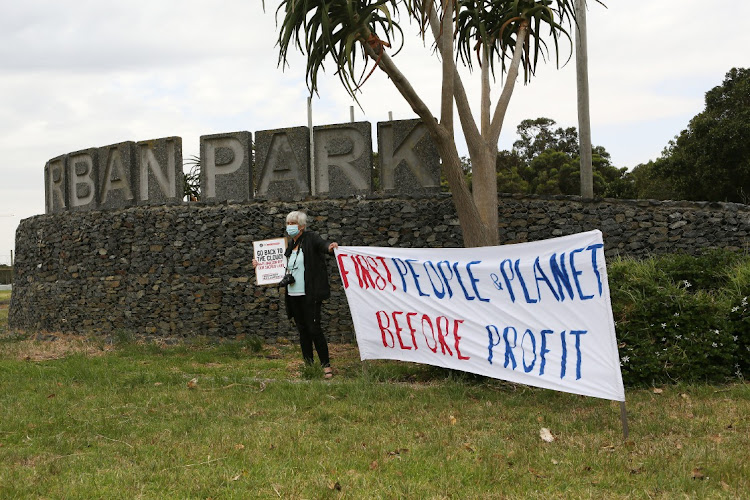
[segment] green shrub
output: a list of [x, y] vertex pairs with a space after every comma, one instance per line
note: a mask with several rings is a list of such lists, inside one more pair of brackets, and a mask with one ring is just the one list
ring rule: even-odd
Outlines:
[[750, 299], [750, 259], [746, 259], [727, 269], [728, 286], [726, 292], [729, 311], [728, 316], [728, 330], [737, 344], [737, 359], [735, 365], [735, 374], [739, 377], [750, 372], [750, 307], [748, 303]]
[[719, 290], [728, 286], [729, 278], [726, 273], [727, 268], [735, 265], [742, 260], [742, 255], [737, 253], [723, 250], [711, 249], [701, 255], [695, 256], [684, 254], [673, 254], [660, 257], [656, 259], [666, 278], [673, 282], [690, 283], [692, 291], [703, 290]]
[[748, 343], [750, 320], [746, 296], [750, 282], [750, 257], [725, 251], [713, 251], [702, 256], [668, 255], [641, 260], [627, 258], [616, 260], [608, 265], [613, 313], [616, 324], [623, 378], [626, 385], [648, 385], [673, 381], [694, 382], [723, 382], [732, 377], [741, 377], [748, 367]]

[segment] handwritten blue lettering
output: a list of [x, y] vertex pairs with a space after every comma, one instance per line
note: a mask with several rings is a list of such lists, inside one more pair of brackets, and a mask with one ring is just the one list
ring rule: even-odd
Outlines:
[[481, 261], [473, 261], [466, 264], [466, 269], [469, 276], [470, 281], [477, 298], [482, 302], [489, 302], [491, 299], [481, 297], [477, 286], [478, 281], [479, 283], [479, 279], [475, 278], [471, 270], [471, 266], [475, 264], [481, 264]]
[[585, 330], [572, 330], [569, 334], [575, 336], [576, 340], [575, 341], [575, 345], [577, 357], [576, 364], [576, 380], [579, 380], [581, 377], [581, 365], [582, 359], [580, 345], [580, 336], [585, 334], [588, 332]]
[[517, 259], [514, 265], [517, 278], [518, 277], [522, 287], [524, 294], [527, 303], [536, 303], [538, 299], [532, 299], [529, 295], [527, 287], [524, 279], [520, 270], [520, 259]]
[[566, 267], [565, 262], [565, 253], [563, 252], [560, 256], [558, 265], [556, 254], [553, 254], [550, 258], [550, 266], [553, 277], [557, 285], [560, 299], [561, 302], [565, 300], [565, 293], [563, 285], [568, 292], [570, 300], [574, 299], [574, 293]]
[[[512, 261], [510, 259], [506, 259], [501, 262], [500, 266], [500, 270], [506, 284], [507, 289], [512, 302], [515, 303], [515, 295], [512, 288], [511, 284], [511, 280], [515, 279], [515, 275], [513, 271], [512, 265]], [[505, 269], [505, 268], [507, 262], [510, 273], [510, 278]]]
[[405, 277], [408, 273], [408, 268], [401, 259], [395, 258], [391, 258], [401, 279], [402, 283], [403, 292], [407, 292], [407, 286]]
[[[528, 373], [532, 371], [536, 362], [537, 357], [536, 350], [536, 342], [533, 333], [530, 329], [527, 329], [524, 334], [522, 338], [522, 360], [524, 372]], [[531, 347], [530, 351], [535, 355], [530, 365], [526, 365], [526, 354], [527, 350], [525, 347], [525, 341], [527, 337], [531, 339]]]
[[540, 366], [540, 376], [544, 374], [544, 370], [546, 362], [546, 354], [550, 352], [547, 348], [547, 341], [546, 336], [554, 333], [553, 330], [545, 329], [540, 332], [541, 336], [541, 340], [540, 359], [541, 357]]
[[603, 292], [603, 286], [600, 274], [597, 263], [597, 249], [603, 249], [603, 244], [600, 243], [588, 246], [587, 249], [591, 251], [592, 267], [596, 276], [598, 284], [599, 296], [601, 296]]
[[[503, 348], [504, 358], [504, 368], [514, 370], [522, 368], [525, 373], [533, 373], [543, 377], [547, 371], [547, 365], [550, 360], [560, 361], [560, 379], [564, 379], [570, 371], [569, 367], [575, 366], [575, 380], [581, 379], [583, 370], [583, 357], [582, 336], [586, 334], [587, 330], [563, 330], [559, 332], [560, 345], [553, 341], [555, 331], [551, 329], [542, 329], [537, 332], [529, 328], [525, 329], [520, 342], [518, 338], [518, 330], [513, 326], [499, 326], [491, 324], [484, 327], [487, 333], [488, 364], [493, 365], [495, 358], [495, 349]], [[573, 355], [568, 356], [568, 341], [569, 336], [575, 337]], [[555, 352], [552, 358], [548, 356], [551, 352]], [[521, 367], [516, 361], [521, 358]], [[551, 342], [555, 345], [553, 350]]]
[[581, 300], [588, 300], [593, 298], [593, 295], [584, 295], [582, 291], [579, 279], [579, 276], [583, 274], [583, 272], [576, 269], [575, 262], [575, 255], [584, 251], [584, 248], [579, 248], [570, 252], [570, 257], [569, 257], [571, 269], [579, 296]]
[[424, 293], [421, 288], [418, 279], [420, 275], [415, 271], [412, 265], [413, 262], [419, 262], [414, 259], [406, 259], [406, 263], [412, 275], [418, 292], [420, 296], [429, 296], [429, 294]]
[[[498, 329], [495, 325], [486, 325], [486, 329], [488, 333], [488, 360], [489, 364], [492, 364], [493, 354], [493, 348], [501, 343], [501, 338]], [[493, 341], [493, 340], [496, 335], [497, 341]], [[492, 335], [494, 330], [494, 336]]]
[[464, 293], [466, 300], [470, 301], [475, 299], [475, 297], [471, 296], [464, 285], [460, 274], [458, 270], [458, 266], [459, 262], [454, 262], [452, 266], [453, 267], [454, 275], [457, 279]]
[[[446, 284], [441, 280], [438, 272], [434, 264], [430, 261], [426, 261], [424, 265], [425, 270], [428, 278], [429, 278], [435, 296], [440, 299], [443, 299], [446, 293]], [[438, 290], [435, 281], [439, 282], [442, 289]], [[430, 268], [435, 275], [435, 279], [434, 281], [430, 273]]]
[[[437, 266], [438, 270], [440, 273], [447, 289], [449, 298], [453, 297], [452, 289], [449, 282], [453, 277], [453, 272], [448, 261], [440, 261]], [[445, 271], [447, 270], [443, 268], [444, 263], [447, 269], [450, 273], [450, 278], [446, 277]]]
[[542, 269], [540, 263], [540, 257], [536, 257], [534, 264], [534, 272], [537, 289], [537, 294], [541, 302], [541, 291], [539, 286], [541, 281], [545, 282], [547, 286], [550, 290], [557, 301], [560, 301], [560, 299], [552, 284]]
[[515, 369], [517, 365], [510, 343], [508, 339], [508, 332], [512, 329], [514, 336], [513, 347], [516, 347], [517, 343], [517, 332], [515, 328], [511, 326], [509, 326], [504, 329], [503, 336], [505, 343], [506, 350], [505, 351], [505, 356], [504, 367], [507, 368], [509, 363], [509, 360], [512, 361], [512, 369]]
[[503, 290], [503, 288], [502, 284], [498, 275], [494, 273], [490, 273], [490, 277], [496, 290]]

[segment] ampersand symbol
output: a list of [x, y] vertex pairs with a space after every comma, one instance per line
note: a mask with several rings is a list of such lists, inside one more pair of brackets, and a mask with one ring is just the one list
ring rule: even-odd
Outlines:
[[492, 273], [490, 276], [496, 289], [499, 290], [503, 290], [502, 283], [501, 285], [500, 279], [496, 274]]

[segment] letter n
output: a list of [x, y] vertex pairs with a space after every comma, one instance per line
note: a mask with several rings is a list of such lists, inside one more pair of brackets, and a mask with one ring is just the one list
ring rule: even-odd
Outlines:
[[146, 204], [156, 204], [168, 202], [178, 202], [183, 198], [182, 179], [182, 142], [180, 137], [169, 137], [137, 142], [137, 162], [139, 203]]

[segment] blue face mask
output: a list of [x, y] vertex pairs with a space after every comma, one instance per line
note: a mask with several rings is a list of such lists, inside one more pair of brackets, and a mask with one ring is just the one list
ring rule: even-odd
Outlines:
[[288, 225], [286, 226], [286, 230], [287, 234], [291, 237], [293, 237], [299, 234], [299, 229], [298, 225], [294, 224], [295, 225]]

